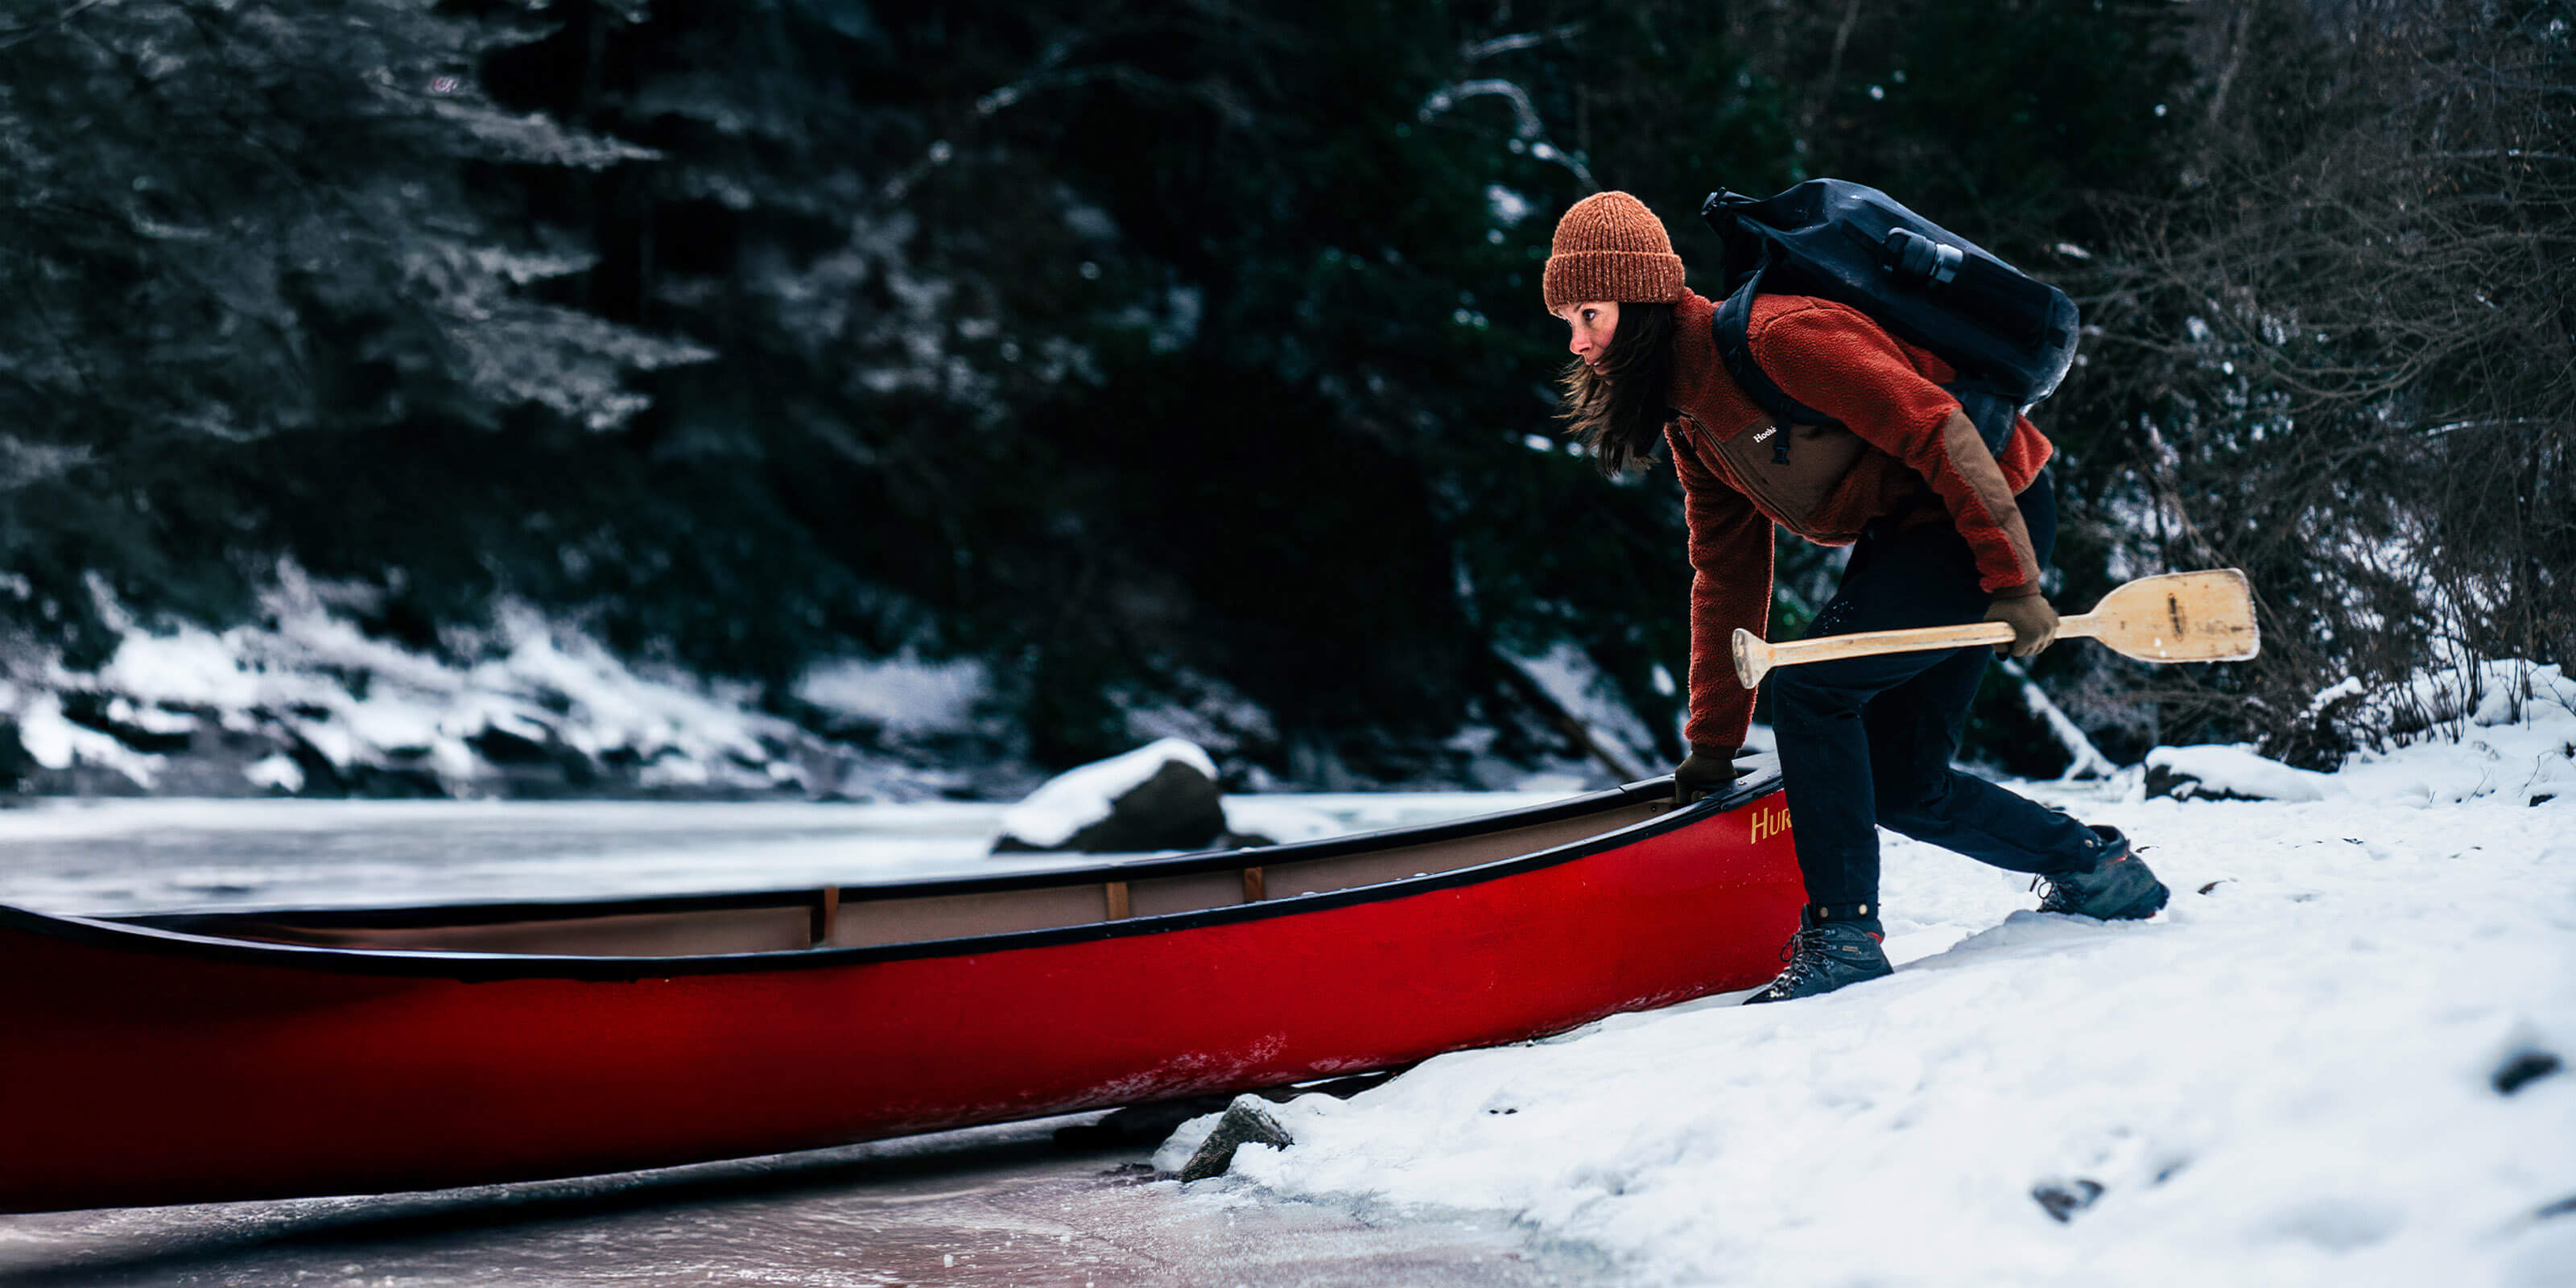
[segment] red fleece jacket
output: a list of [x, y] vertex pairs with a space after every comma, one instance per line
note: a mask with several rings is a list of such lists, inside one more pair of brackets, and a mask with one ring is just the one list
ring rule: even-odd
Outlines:
[[1983, 588], [2001, 598], [2036, 594], [2039, 571], [2012, 497], [2031, 484], [2051, 454], [2051, 444], [2023, 417], [2001, 454], [1989, 453], [1941, 383], [1956, 373], [1935, 355], [1896, 339], [1855, 309], [1799, 295], [1757, 297], [1748, 327], [1748, 344], [1764, 372], [1791, 398], [1836, 419], [1867, 444], [1838, 485], [1806, 516], [1769, 514], [1738, 482], [1716, 445], [1769, 422], [1726, 372], [1710, 330], [1715, 304], [1690, 292], [1676, 307], [1675, 369], [1668, 401], [1681, 414], [1666, 430], [1685, 498], [1692, 569], [1689, 743], [1696, 747], [1740, 747], [1755, 699], [1734, 677], [1730, 641], [1736, 627], [1764, 634], [1772, 590], [1772, 526], [1779, 521], [1799, 530], [1848, 533], [1933, 495], [1973, 552]]

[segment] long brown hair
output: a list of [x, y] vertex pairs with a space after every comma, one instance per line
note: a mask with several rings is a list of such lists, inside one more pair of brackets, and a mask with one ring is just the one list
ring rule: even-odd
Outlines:
[[1559, 377], [1566, 398], [1559, 415], [1568, 422], [1568, 431], [1591, 449], [1602, 472], [1612, 477], [1652, 459], [1671, 412], [1666, 399], [1672, 375], [1675, 307], [1672, 303], [1622, 303], [1614, 335], [1597, 369], [1578, 358]]

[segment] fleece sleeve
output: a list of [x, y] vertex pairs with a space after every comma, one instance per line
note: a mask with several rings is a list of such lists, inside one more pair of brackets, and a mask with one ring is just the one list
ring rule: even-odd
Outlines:
[[2003, 598], [2037, 594], [2040, 571], [2030, 538], [2004, 472], [1955, 398], [1921, 372], [1885, 330], [1850, 307], [1814, 300], [1771, 317], [1749, 338], [1753, 354], [1763, 369], [1791, 398], [1830, 416], [1928, 481], [1974, 555], [1982, 589]]
[[1740, 748], [1749, 726], [1755, 695], [1736, 680], [1732, 659], [1732, 632], [1739, 627], [1763, 635], [1772, 593], [1773, 525], [1744, 495], [1711, 471], [1693, 445], [1692, 421], [1680, 419], [1668, 426], [1667, 439], [1684, 494], [1689, 559], [1693, 572], [1690, 601], [1689, 712], [1683, 733], [1692, 747]]

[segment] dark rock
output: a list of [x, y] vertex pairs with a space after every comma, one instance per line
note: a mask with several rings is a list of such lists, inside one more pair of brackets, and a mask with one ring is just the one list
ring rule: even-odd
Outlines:
[[2560, 1072], [2563, 1067], [2563, 1060], [2553, 1052], [2526, 1047], [2511, 1054], [2491, 1073], [2491, 1084], [2500, 1095], [2514, 1095], [2533, 1082]]
[[489, 724], [483, 730], [464, 741], [486, 761], [496, 766], [527, 766], [552, 764], [554, 757], [547, 743]]
[[288, 727], [285, 731], [285, 753], [302, 774], [303, 784], [298, 795], [314, 797], [342, 797], [350, 794], [350, 784], [341, 767], [300, 732]]
[[558, 799], [595, 792], [613, 779], [628, 787], [642, 758], [627, 748], [625, 758], [613, 761], [608, 753], [596, 758], [565, 741], [557, 731], [539, 724], [537, 737], [488, 723], [482, 730], [464, 740], [490, 771], [475, 787], [515, 799]]
[[188, 752], [193, 741], [193, 731], [159, 732], [116, 718], [110, 714], [112, 702], [106, 695], [89, 692], [69, 692], [62, 695], [62, 710], [67, 720], [110, 736], [130, 749], [141, 753], [157, 755], [182, 754]]
[[2145, 768], [2144, 793], [2149, 797], [2167, 797], [2175, 799], [2188, 799], [2197, 794], [2201, 780], [2177, 772], [2162, 764], [2150, 764]]
[[432, 769], [419, 766], [377, 765], [360, 764], [349, 767], [344, 780], [349, 795], [373, 799], [444, 799], [452, 794], [448, 784]]
[[1218, 786], [1195, 766], [1170, 759], [1143, 782], [1114, 800], [1109, 816], [1073, 834], [1069, 847], [1080, 852], [1128, 852], [1149, 850], [1202, 848], [1214, 845], [1227, 829]]
[[[1055, 1143], [1064, 1148], [1081, 1149], [1129, 1146], [1163, 1140], [1183, 1122], [1226, 1109], [1236, 1097], [1224, 1094], [1211, 1094], [1125, 1107], [1111, 1112], [1095, 1122], [1059, 1128], [1054, 1134]], [[1257, 1096], [1281, 1104], [1303, 1095], [1322, 1094], [1345, 1100], [1379, 1085], [1414, 1066], [1410, 1063], [1392, 1068], [1256, 1089], [1242, 1094]]]
[[1076, 831], [1058, 846], [1039, 846], [1007, 833], [993, 844], [994, 853], [1046, 850], [1091, 853], [1130, 853], [1160, 850], [1192, 850], [1216, 847], [1227, 831], [1218, 785], [1195, 766], [1176, 759], [1163, 762], [1148, 778], [1112, 800], [1107, 816]]
[[44, 768], [24, 746], [18, 724], [14, 718], [0, 715], [0, 789], [12, 791], [23, 790], [27, 783]]
[[601, 780], [600, 768], [587, 754], [568, 744], [557, 742], [552, 748], [555, 766], [560, 773], [566, 788], [577, 791], [594, 788]]
[[2074, 1214], [2089, 1206], [2105, 1192], [2101, 1183], [2085, 1178], [2043, 1181], [2032, 1189], [2031, 1195], [2052, 1218], [2062, 1223], [2069, 1222]]
[[1227, 1110], [1215, 1128], [1180, 1171], [1179, 1179], [1185, 1183], [1223, 1174], [1228, 1170], [1238, 1148], [1248, 1143], [1283, 1148], [1293, 1145], [1293, 1139], [1270, 1114], [1254, 1105], [1238, 1101]]

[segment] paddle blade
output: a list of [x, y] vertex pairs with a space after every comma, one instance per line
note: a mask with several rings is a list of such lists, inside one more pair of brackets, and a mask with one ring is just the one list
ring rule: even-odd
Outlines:
[[2241, 570], [2225, 569], [2150, 576], [2127, 583], [2106, 595], [2086, 619], [2091, 637], [2130, 657], [2159, 662], [2234, 661], [2256, 657], [2260, 642], [2250, 586]]
[[1749, 690], [1757, 687], [1760, 681], [1772, 666], [1772, 646], [1747, 630], [1738, 627], [1732, 634], [1732, 650], [1735, 669], [1742, 686]]

